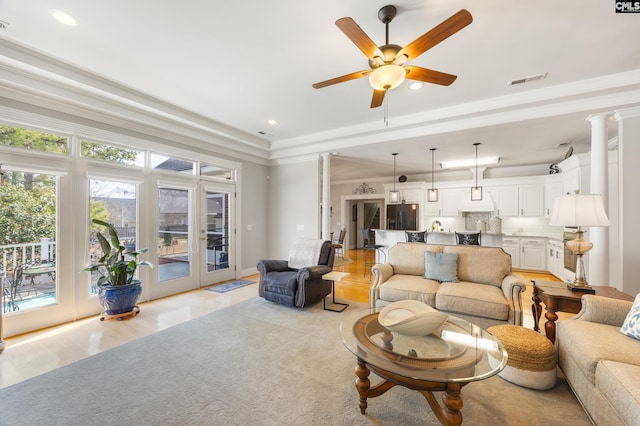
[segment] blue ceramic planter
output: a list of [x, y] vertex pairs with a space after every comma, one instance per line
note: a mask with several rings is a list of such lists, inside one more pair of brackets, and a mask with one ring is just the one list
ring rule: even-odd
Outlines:
[[142, 289], [140, 280], [134, 280], [130, 285], [118, 286], [104, 285], [100, 287], [99, 295], [99, 299], [105, 314], [110, 315], [116, 315], [131, 312], [139, 299]]

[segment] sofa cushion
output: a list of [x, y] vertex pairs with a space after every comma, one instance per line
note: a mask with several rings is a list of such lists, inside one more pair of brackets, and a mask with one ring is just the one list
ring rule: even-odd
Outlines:
[[488, 318], [500, 320], [508, 320], [510, 307], [508, 302], [500, 288], [469, 282], [461, 281], [458, 283], [442, 283], [439, 288], [435, 298], [435, 305], [436, 309], [450, 312], [468, 314]]
[[570, 356], [592, 385], [595, 385], [595, 378], [597, 365], [602, 360], [624, 362], [629, 364], [640, 365], [640, 358], [638, 354], [640, 350], [640, 341], [633, 339], [618, 332], [620, 327], [586, 321], [568, 319], [557, 322], [557, 342], [566, 348], [571, 348], [569, 352]]
[[419, 242], [423, 243], [426, 242], [426, 231], [419, 232], [411, 231], [405, 231], [406, 235], [406, 238], [407, 242]]
[[417, 300], [435, 308], [435, 295], [441, 285], [436, 281], [425, 279], [421, 276], [403, 275], [394, 275], [380, 286], [380, 299], [391, 302], [410, 299], [411, 300]]
[[625, 320], [620, 330], [621, 333], [627, 336], [640, 340], [640, 293], [635, 298], [635, 300], [631, 309], [627, 315]]
[[636, 424], [640, 418], [640, 366], [606, 360], [599, 363], [596, 373], [596, 386], [626, 424]]
[[456, 243], [460, 245], [480, 245], [480, 241], [481, 235], [480, 233], [457, 233], [456, 231], [455, 235], [456, 239]]
[[458, 275], [458, 265], [459, 255], [456, 253], [436, 253], [428, 251], [424, 251], [424, 278], [434, 280], [440, 282], [459, 282]]
[[500, 248], [495, 247], [459, 246], [442, 246], [445, 253], [459, 253], [458, 276], [461, 281], [465, 281], [483, 284], [489, 284], [497, 287], [501, 287], [504, 277], [511, 273], [511, 257]]
[[424, 273], [424, 252], [428, 250], [441, 253], [443, 246], [437, 245], [433, 245], [422, 243], [416, 243], [400, 242], [388, 250], [388, 263], [392, 265], [394, 270], [394, 274], [415, 275], [422, 277]]

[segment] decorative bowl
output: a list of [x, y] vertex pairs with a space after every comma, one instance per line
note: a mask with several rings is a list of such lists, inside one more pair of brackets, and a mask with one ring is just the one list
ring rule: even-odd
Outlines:
[[383, 308], [380, 312], [378, 318], [379, 323], [390, 331], [405, 335], [414, 336], [424, 336], [432, 333], [440, 327], [448, 318], [448, 314], [440, 312], [433, 308], [421, 302], [414, 300], [405, 300], [392, 303]]

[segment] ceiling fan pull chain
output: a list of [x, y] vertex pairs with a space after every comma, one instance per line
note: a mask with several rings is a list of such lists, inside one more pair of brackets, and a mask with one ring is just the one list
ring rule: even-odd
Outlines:
[[388, 96], [385, 96], [384, 101], [384, 119], [385, 127], [387, 127], [389, 126], [388, 113]]

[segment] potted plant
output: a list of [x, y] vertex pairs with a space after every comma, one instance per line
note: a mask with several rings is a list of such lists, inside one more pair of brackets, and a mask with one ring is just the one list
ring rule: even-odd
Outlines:
[[149, 261], [138, 261], [139, 255], [148, 249], [129, 250], [122, 244], [115, 228], [107, 222], [93, 218], [92, 223], [106, 228], [109, 235], [109, 240], [98, 231], [96, 235], [103, 254], [97, 262], [84, 268], [82, 271], [95, 272], [99, 274], [97, 285], [99, 292], [99, 298], [103, 308], [103, 314], [108, 316], [126, 314], [134, 311], [141, 292], [141, 281], [133, 278], [138, 266], [153, 266]]

